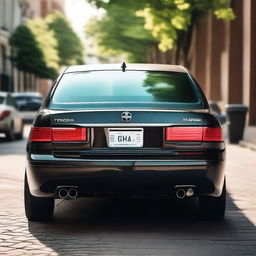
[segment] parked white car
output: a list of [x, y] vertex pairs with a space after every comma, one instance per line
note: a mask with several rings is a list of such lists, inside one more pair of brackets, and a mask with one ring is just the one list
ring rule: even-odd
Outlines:
[[15, 101], [11, 94], [7, 92], [0, 92], [0, 133], [4, 133], [6, 136], [7, 140], [22, 139], [23, 135], [23, 130], [24, 126], [22, 117], [17, 108], [16, 102]]

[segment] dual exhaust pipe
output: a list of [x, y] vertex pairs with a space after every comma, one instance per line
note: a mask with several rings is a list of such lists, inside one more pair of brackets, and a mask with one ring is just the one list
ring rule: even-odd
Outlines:
[[[76, 186], [58, 186], [56, 192], [57, 197], [61, 199], [76, 199], [78, 196], [78, 187]], [[195, 192], [195, 186], [193, 185], [178, 185], [174, 187], [174, 188], [176, 192], [176, 194], [175, 192], [177, 198], [182, 199], [186, 197], [190, 197], [194, 196]]]
[[57, 188], [57, 192], [56, 194], [58, 198], [63, 199], [76, 199], [78, 196], [78, 187], [74, 186], [58, 186]]
[[176, 196], [178, 199], [182, 199], [186, 197], [190, 197], [194, 196], [195, 192], [195, 186], [193, 185], [177, 185], [179, 186], [175, 186], [174, 188], [176, 191]]

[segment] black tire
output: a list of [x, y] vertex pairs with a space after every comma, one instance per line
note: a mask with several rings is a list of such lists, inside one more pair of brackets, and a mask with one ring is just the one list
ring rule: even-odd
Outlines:
[[205, 196], [199, 197], [199, 204], [201, 217], [204, 219], [217, 220], [223, 220], [225, 214], [226, 204], [226, 181], [225, 179], [222, 191], [222, 193], [219, 197]]
[[22, 120], [22, 122], [21, 129], [19, 133], [16, 135], [16, 139], [20, 140], [23, 139], [24, 123]]
[[8, 131], [5, 132], [6, 138], [7, 141], [11, 141], [15, 139], [14, 128], [14, 127], [13, 123], [12, 123]]
[[26, 216], [29, 221], [42, 221], [42, 222], [51, 220], [52, 216], [53, 216], [54, 206], [54, 199], [52, 198], [42, 198], [31, 195], [29, 188], [26, 174], [25, 173], [24, 186], [24, 198], [25, 210]]

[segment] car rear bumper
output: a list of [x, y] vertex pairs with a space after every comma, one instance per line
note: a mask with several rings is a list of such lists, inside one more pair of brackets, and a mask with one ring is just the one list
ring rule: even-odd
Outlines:
[[113, 160], [61, 158], [57, 158], [51, 155], [41, 155], [31, 154], [27, 163], [26, 169], [30, 190], [34, 196], [43, 197], [54, 197], [58, 186], [78, 186], [79, 196], [135, 194], [170, 194], [174, 193], [174, 186], [179, 185], [192, 185], [196, 187], [196, 195], [206, 194], [216, 196], [220, 195], [222, 190], [224, 179], [224, 161], [192, 160]]

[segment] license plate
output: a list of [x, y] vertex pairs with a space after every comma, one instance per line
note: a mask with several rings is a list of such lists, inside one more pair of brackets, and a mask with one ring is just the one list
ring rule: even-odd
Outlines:
[[111, 147], [143, 147], [143, 129], [141, 128], [137, 129], [131, 129], [127, 130], [119, 129], [109, 129], [108, 132], [108, 146]]

